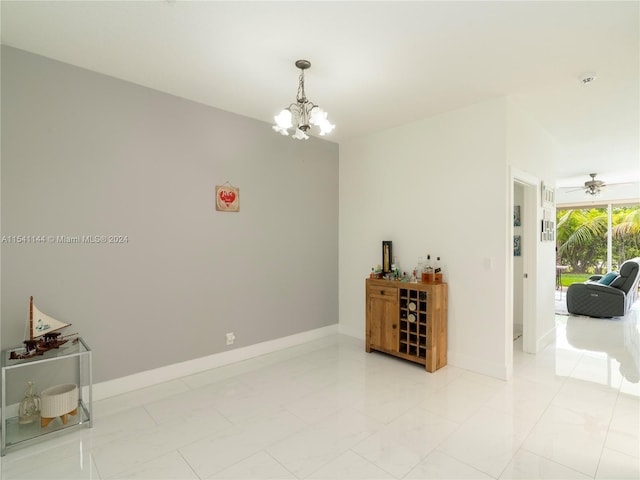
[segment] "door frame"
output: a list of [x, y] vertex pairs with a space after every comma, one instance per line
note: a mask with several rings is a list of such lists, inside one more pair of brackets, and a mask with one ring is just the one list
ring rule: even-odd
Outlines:
[[[514, 281], [523, 281], [522, 297], [523, 307], [522, 311], [523, 317], [523, 352], [536, 354], [536, 322], [535, 311], [537, 283], [538, 206], [540, 180], [535, 176], [512, 167], [510, 175], [510, 211], [513, 212], [514, 206], [514, 183], [521, 185], [523, 189], [523, 204], [521, 208], [522, 228], [522, 239], [521, 246], [523, 262], [523, 273], [527, 277], [522, 279], [514, 279], [513, 270], [513, 253], [511, 248], [509, 252], [509, 266], [508, 295], [510, 306], [507, 329], [509, 333], [507, 339], [510, 343], [512, 354], [513, 352], [513, 309]], [[513, 221], [509, 221], [510, 241], [511, 246], [514, 233]]]

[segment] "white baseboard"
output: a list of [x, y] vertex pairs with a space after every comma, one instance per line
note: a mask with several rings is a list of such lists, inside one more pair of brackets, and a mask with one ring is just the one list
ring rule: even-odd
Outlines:
[[347, 327], [341, 324], [339, 327], [339, 333], [345, 335], [356, 338], [361, 340], [365, 340], [365, 330], [364, 326], [356, 329], [352, 327]]
[[554, 325], [550, 330], [539, 338], [536, 342], [536, 353], [538, 353], [545, 349], [548, 345], [553, 343], [556, 338], [556, 328]]
[[179, 378], [255, 357], [315, 340], [338, 333], [338, 324], [328, 326], [297, 334], [223, 352], [131, 375], [99, 383], [93, 385], [93, 400], [96, 401]]

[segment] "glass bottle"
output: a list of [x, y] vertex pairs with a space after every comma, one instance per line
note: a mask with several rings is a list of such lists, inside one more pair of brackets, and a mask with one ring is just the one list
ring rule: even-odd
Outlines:
[[399, 280], [400, 278], [400, 270], [397, 256], [393, 255], [393, 263], [392, 267], [393, 275], [395, 280]]
[[440, 257], [437, 257], [434, 273], [434, 280], [436, 284], [439, 284], [443, 283], [443, 275], [441, 263], [440, 261]]
[[29, 424], [39, 419], [40, 415], [40, 398], [33, 390], [33, 382], [29, 381], [27, 384], [27, 388], [25, 398], [19, 403], [19, 424]]
[[419, 256], [421, 257], [418, 257], [418, 261], [417, 265], [414, 270], [413, 274], [416, 282], [420, 282], [421, 280], [422, 273], [424, 269], [424, 257]]
[[427, 259], [423, 270], [422, 277], [422, 283], [425, 283], [430, 284], [434, 282], [434, 273], [433, 268], [431, 265], [430, 255], [431, 254], [427, 255]]

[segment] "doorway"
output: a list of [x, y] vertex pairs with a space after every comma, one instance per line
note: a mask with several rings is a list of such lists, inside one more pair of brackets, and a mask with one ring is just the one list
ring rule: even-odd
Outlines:
[[514, 280], [513, 285], [513, 341], [519, 343], [514, 343], [514, 348], [523, 341], [517, 342], [523, 336], [523, 301], [524, 273], [522, 249], [522, 238], [523, 234], [522, 215], [524, 188], [522, 184], [515, 181], [513, 186], [514, 194], [514, 221], [513, 228], [514, 232], [513, 275]]
[[[519, 209], [519, 222], [514, 218], [511, 230], [514, 241], [514, 250], [512, 257], [511, 293], [513, 314], [512, 321], [509, 330], [513, 333], [511, 338], [519, 340], [511, 345], [518, 344], [525, 353], [536, 353], [536, 342], [535, 306], [537, 278], [537, 263], [538, 222], [537, 218], [538, 214], [537, 204], [539, 180], [526, 172], [522, 172], [512, 169], [512, 184], [511, 207], [515, 217]], [[518, 243], [520, 251], [516, 251]]]

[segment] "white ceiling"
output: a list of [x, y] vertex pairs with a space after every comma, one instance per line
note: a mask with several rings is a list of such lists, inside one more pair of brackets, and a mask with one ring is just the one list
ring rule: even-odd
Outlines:
[[[298, 72], [293, 61], [304, 57], [313, 63], [306, 75], [306, 96], [324, 108], [337, 127], [328, 139], [337, 142], [389, 128], [494, 97], [507, 95], [554, 136], [563, 152], [563, 161], [557, 166], [558, 185], [581, 185], [592, 171], [609, 183], [640, 178], [640, 1], [499, 2], [473, 1], [302, 2], [122, 1], [37, 2], [1, 0], [1, 43], [271, 123], [273, 115], [296, 98]], [[597, 73], [595, 82], [584, 86], [579, 78], [588, 71]]]

